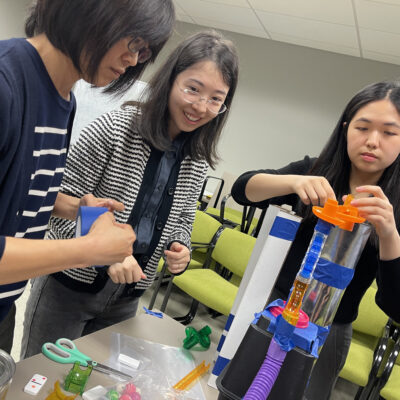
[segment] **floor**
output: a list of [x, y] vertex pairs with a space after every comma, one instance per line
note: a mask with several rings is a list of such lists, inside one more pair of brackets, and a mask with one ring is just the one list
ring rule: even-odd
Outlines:
[[[220, 337], [225, 325], [226, 317], [222, 316], [214, 319], [210, 318], [206, 308], [200, 305], [199, 310], [191, 325], [197, 329], [201, 328], [206, 324], [210, 326], [212, 330], [211, 339], [213, 343], [218, 344]], [[29, 284], [27, 289], [17, 302], [17, 308], [16, 325], [12, 355], [14, 359], [18, 362], [23, 329], [23, 316], [27, 299], [29, 295]], [[190, 301], [186, 295], [175, 287], [167, 305], [166, 313], [171, 316], [180, 316], [186, 314], [189, 308]], [[350, 400], [354, 399], [358, 386], [339, 378], [333, 394], [330, 400]], [[149, 289], [142, 298], [140, 306], [148, 306], [152, 293], [152, 289]], [[162, 302], [164, 289], [162, 288], [158, 297], [154, 308], [159, 308]]]

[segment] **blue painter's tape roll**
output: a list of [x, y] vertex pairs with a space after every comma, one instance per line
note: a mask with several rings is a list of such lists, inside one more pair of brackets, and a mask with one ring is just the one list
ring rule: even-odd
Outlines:
[[78, 212], [76, 222], [76, 226], [75, 237], [80, 237], [86, 235], [89, 231], [92, 225], [98, 217], [109, 210], [105, 207], [96, 207], [80, 206]]
[[300, 224], [299, 222], [280, 217], [276, 217], [272, 227], [271, 226], [270, 235], [272, 236], [290, 241], [293, 241], [296, 235], [298, 228]]

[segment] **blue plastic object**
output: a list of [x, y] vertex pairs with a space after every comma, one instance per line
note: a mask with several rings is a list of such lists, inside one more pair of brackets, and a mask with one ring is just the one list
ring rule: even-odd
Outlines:
[[76, 221], [76, 228], [75, 237], [85, 236], [89, 232], [91, 227], [97, 218], [109, 210], [105, 207], [94, 207], [82, 206], [79, 207]]

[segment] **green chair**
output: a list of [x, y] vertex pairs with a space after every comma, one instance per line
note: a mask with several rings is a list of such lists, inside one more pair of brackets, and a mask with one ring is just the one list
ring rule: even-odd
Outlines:
[[371, 285], [366, 292], [360, 304], [359, 309], [358, 317], [353, 323], [353, 335], [348, 355], [344, 366], [339, 376], [360, 386], [355, 399], [364, 400], [368, 399], [371, 391], [376, 383], [376, 377], [382, 368], [382, 360], [388, 355], [387, 351], [390, 341], [391, 321], [385, 313], [376, 305], [375, 298], [377, 289]]
[[[195, 269], [202, 268], [207, 259], [207, 253], [213, 245], [213, 238], [222, 225], [216, 220], [202, 211], [196, 210], [191, 237], [191, 243], [192, 257], [187, 269]], [[162, 283], [165, 282], [165, 278], [168, 279], [167, 293], [169, 294], [172, 288], [172, 277], [168, 270], [163, 258], [161, 258], [157, 269], [158, 274], [156, 286], [149, 304], [149, 309], [153, 309], [157, 295]], [[166, 302], [164, 302], [159, 310], [164, 311], [166, 306]]]
[[249, 233], [253, 232], [256, 228], [258, 222], [258, 218], [254, 218], [256, 207], [250, 207], [244, 206], [242, 211], [227, 207], [226, 206], [227, 201], [231, 196], [231, 194], [226, 194], [221, 201], [220, 208], [212, 207], [207, 207], [205, 212], [217, 219], [220, 223], [237, 229], [242, 232]]
[[[220, 234], [211, 253], [211, 259], [226, 269], [229, 273], [226, 279], [215, 271], [207, 267], [200, 269], [186, 271], [184, 274], [174, 277], [172, 283], [193, 298], [191, 308], [186, 316], [174, 318], [185, 325], [190, 323], [196, 314], [199, 302], [222, 315], [229, 315], [231, 309], [238, 290], [238, 282], [233, 283], [229, 281], [232, 276], [241, 279], [247, 266], [251, 254], [256, 240], [254, 237], [230, 228], [224, 228]], [[169, 301], [167, 296], [165, 301]]]

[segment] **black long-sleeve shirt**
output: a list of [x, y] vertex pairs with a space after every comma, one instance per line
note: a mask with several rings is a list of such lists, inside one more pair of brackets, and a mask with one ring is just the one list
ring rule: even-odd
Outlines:
[[[378, 288], [376, 298], [376, 303], [385, 313], [396, 321], [400, 323], [400, 303], [397, 299], [400, 289], [400, 258], [388, 261], [379, 260], [378, 250], [369, 239], [356, 266], [354, 275], [341, 300], [334, 322], [339, 323], [348, 323], [353, 321], [357, 318], [359, 304], [364, 294], [376, 277]], [[252, 176], [261, 173], [283, 175], [306, 175], [316, 160], [306, 156], [303, 160], [292, 163], [278, 170], [264, 170], [250, 171], [243, 174], [237, 179], [232, 188], [232, 196], [238, 204], [256, 206], [260, 208], [266, 208], [271, 204], [287, 204], [292, 206], [294, 211], [299, 214], [300, 210], [300, 201], [296, 193], [273, 198], [259, 202], [251, 202], [246, 198], [245, 191], [247, 183]], [[295, 239], [284, 263], [275, 287], [286, 295], [288, 295], [312, 236], [315, 224], [309, 220], [305, 220], [300, 226]]]

